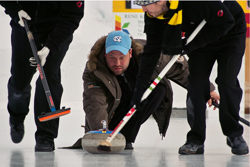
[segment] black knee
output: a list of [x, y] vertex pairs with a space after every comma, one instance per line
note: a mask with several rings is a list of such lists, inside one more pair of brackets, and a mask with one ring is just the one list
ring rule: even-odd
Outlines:
[[8, 108], [10, 112], [13, 112], [13, 114], [20, 115], [25, 115], [27, 114], [29, 110], [30, 96], [31, 87], [30, 85], [26, 87], [22, 90], [18, 90], [14, 88], [14, 87], [9, 84], [8, 85]]

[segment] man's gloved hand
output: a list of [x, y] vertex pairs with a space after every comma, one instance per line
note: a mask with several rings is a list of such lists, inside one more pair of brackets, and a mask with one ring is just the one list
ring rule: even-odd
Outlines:
[[[42, 66], [44, 66], [44, 65], [46, 61], [47, 56], [48, 56], [50, 51], [49, 48], [45, 47], [44, 47], [39, 51], [37, 53], [39, 58]], [[32, 57], [28, 60], [30, 61], [30, 66], [34, 67], [38, 66], [37, 65], [36, 61], [34, 57]]]
[[187, 54], [187, 55], [191, 52], [195, 50], [199, 47], [195, 42], [191, 41], [190, 43], [186, 44], [187, 43], [187, 39], [185, 38], [183, 39], [182, 40], [183, 50], [182, 55]]
[[25, 11], [21, 10], [18, 12], [19, 19], [18, 23], [23, 27], [24, 27], [24, 23], [22, 18], [25, 18], [27, 20], [31, 20], [31, 18]]
[[148, 102], [147, 99], [146, 99], [141, 102], [141, 99], [143, 95], [146, 90], [145, 88], [137, 87], [136, 87], [134, 91], [133, 97], [132, 98], [130, 104], [131, 107], [129, 108], [132, 108], [134, 104], [136, 106], [136, 110], [139, 111], [141, 111], [147, 102]]

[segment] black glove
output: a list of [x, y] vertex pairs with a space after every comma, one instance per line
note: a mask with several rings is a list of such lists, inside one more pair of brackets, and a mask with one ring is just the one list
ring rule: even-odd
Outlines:
[[188, 44], [186, 46], [187, 40], [185, 37], [184, 39], [182, 39], [183, 50], [181, 55], [187, 54], [187, 55], [198, 48], [199, 46], [193, 41], [192, 41]]
[[136, 110], [139, 111], [141, 111], [147, 102], [148, 102], [147, 99], [146, 99], [141, 102], [141, 99], [143, 95], [146, 90], [145, 88], [140, 87], [136, 87], [134, 91], [134, 93], [130, 103], [130, 108], [132, 108], [134, 104], [136, 106]]

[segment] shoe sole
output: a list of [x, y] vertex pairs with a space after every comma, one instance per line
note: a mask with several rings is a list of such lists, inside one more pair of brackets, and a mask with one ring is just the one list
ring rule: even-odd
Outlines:
[[[16, 144], [20, 143], [22, 140], [24, 136], [24, 133], [22, 134], [19, 133], [18, 135], [13, 135], [15, 134], [10, 133], [12, 142]], [[17, 133], [19, 132], [14, 132]]]
[[232, 147], [231, 143], [227, 138], [227, 144], [230, 148], [231, 146], [231, 151], [233, 154], [240, 155], [248, 154], [249, 152], [248, 148], [242, 149], [236, 149]]
[[55, 150], [54, 147], [50, 148], [46, 148], [40, 147], [35, 146], [35, 152], [53, 152]]
[[125, 147], [124, 150], [133, 150], [135, 148], [127, 147], [129, 148]]
[[201, 148], [196, 151], [185, 151], [179, 150], [179, 152], [177, 153], [184, 155], [197, 154], [204, 154], [204, 149]]
[[52, 149], [46, 149], [48, 150], [44, 149], [41, 149], [35, 148], [35, 152], [53, 152], [54, 150], [55, 149], [50, 150]]
[[23, 139], [25, 132], [23, 127], [23, 130], [17, 131], [11, 128], [10, 129], [10, 134], [12, 142], [16, 144], [20, 143]]

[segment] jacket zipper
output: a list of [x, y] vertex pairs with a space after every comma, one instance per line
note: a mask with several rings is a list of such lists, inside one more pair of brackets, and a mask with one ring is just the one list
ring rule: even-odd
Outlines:
[[132, 91], [132, 89], [130, 84], [126, 78], [124, 73], [120, 75], [123, 76], [124, 79], [126, 84], [127, 84], [130, 90], [131, 93]]

